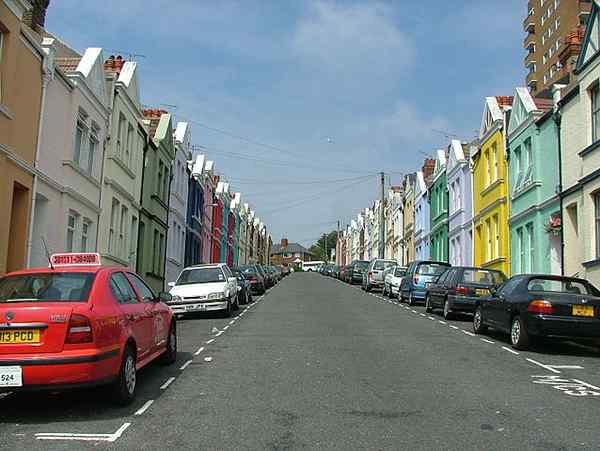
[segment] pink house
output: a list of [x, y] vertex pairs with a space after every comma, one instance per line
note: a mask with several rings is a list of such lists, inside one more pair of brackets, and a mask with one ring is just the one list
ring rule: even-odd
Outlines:
[[192, 175], [196, 176], [202, 187], [202, 206], [200, 214], [200, 218], [202, 226], [201, 233], [201, 261], [205, 263], [211, 262], [212, 240], [213, 205], [216, 186], [214, 175], [214, 162], [206, 159], [205, 155], [198, 155], [195, 161]]

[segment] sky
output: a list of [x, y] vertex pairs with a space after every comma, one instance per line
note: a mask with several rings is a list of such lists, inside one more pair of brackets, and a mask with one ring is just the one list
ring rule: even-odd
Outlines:
[[526, 12], [525, 0], [396, 0], [392, 1], [274, 0], [212, 1], [190, 0], [51, 0], [45, 27], [81, 53], [88, 47], [103, 47], [105, 58], [112, 54], [128, 55], [139, 63], [142, 104], [169, 110], [176, 120], [191, 123], [193, 144], [215, 162], [215, 168], [256, 212], [267, 226], [275, 243], [283, 237], [308, 246], [323, 233], [345, 225], [380, 195], [379, 172], [386, 172], [386, 186], [400, 184], [403, 174], [420, 169], [424, 158], [447, 146], [450, 138], [472, 140], [479, 130], [485, 95], [512, 95], [515, 87], [523, 85], [525, 77], [522, 22]]

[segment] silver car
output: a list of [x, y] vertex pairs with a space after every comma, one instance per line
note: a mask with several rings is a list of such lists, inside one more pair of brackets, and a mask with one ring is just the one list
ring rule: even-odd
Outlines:
[[391, 298], [398, 297], [400, 285], [402, 280], [406, 273], [406, 267], [397, 266], [395, 267], [390, 267], [384, 271], [384, 282], [383, 295]]
[[363, 290], [368, 292], [373, 288], [383, 288], [383, 271], [387, 268], [391, 266], [396, 266], [399, 264], [394, 260], [378, 259], [371, 260], [367, 270], [363, 275], [363, 281], [362, 286]]

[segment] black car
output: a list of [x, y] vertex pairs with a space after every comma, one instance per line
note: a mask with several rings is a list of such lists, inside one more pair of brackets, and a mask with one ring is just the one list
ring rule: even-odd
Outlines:
[[265, 282], [266, 288], [270, 288], [274, 286], [275, 285], [275, 281], [273, 275], [267, 270], [265, 266], [257, 264], [256, 266], [261, 274], [265, 280]]
[[531, 341], [537, 337], [551, 336], [577, 338], [592, 338], [596, 339], [600, 337], [600, 291], [585, 279], [538, 274], [515, 275], [493, 291], [492, 295], [478, 300], [474, 316], [473, 327], [475, 333], [485, 333], [488, 327], [509, 333], [511, 345], [517, 349], [527, 349]]
[[351, 262], [348, 268], [347, 277], [349, 284], [362, 284], [363, 274], [367, 269], [370, 262], [365, 260], [355, 260]]
[[238, 292], [238, 300], [240, 304], [247, 304], [252, 302], [251, 286], [250, 282], [246, 278], [243, 273], [239, 268], [232, 268], [231, 270], [238, 282], [238, 286], [240, 289]]
[[453, 267], [448, 269], [434, 281], [427, 284], [425, 301], [426, 311], [430, 312], [438, 308], [442, 309], [444, 318], [449, 318], [454, 312], [464, 312], [473, 313], [478, 299], [482, 296], [490, 296], [490, 290], [504, 282], [507, 277], [500, 271], [474, 267]]
[[237, 270], [241, 271], [244, 275], [244, 276], [249, 283], [251, 288], [251, 292], [255, 294], [265, 294], [267, 287], [265, 279], [257, 265], [250, 264], [252, 265], [240, 265]]

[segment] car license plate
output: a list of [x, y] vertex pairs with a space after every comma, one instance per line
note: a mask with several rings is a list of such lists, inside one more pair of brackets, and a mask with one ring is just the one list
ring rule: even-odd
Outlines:
[[488, 289], [478, 288], [475, 291], [477, 295], [481, 296], [485, 296], [489, 294], [489, 290]]
[[572, 312], [573, 316], [577, 316], [592, 317], [594, 316], [594, 308], [593, 306], [573, 305], [572, 308]]
[[22, 368], [19, 366], [7, 366], [5, 367], [0, 367], [0, 387], [22, 387]]
[[0, 344], [17, 344], [36, 343], [40, 343], [40, 330], [2, 330], [0, 333]]

